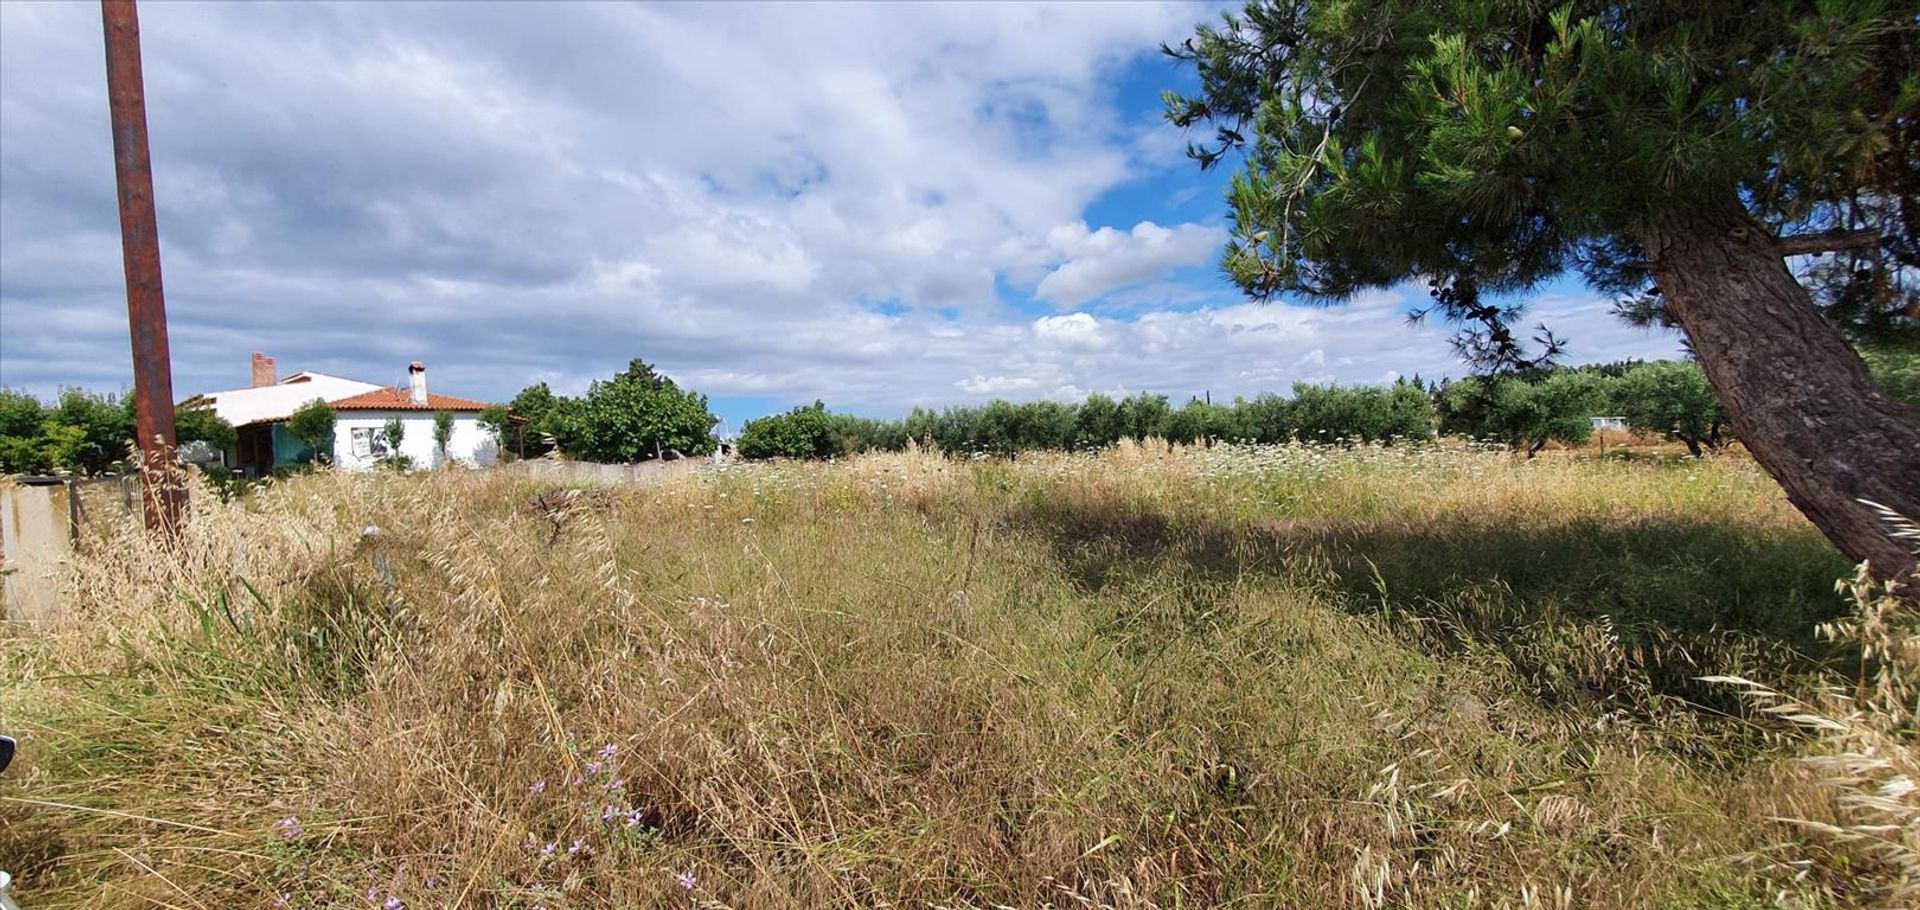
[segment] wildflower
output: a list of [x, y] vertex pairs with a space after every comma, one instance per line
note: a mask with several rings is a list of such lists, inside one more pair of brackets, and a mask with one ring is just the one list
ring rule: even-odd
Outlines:
[[583, 775], [588, 776], [597, 775], [604, 767], [603, 763], [598, 761], [586, 763], [583, 767]]
[[611, 792], [618, 792], [624, 790], [625, 782], [624, 778], [616, 778], [608, 783], [606, 789]]
[[598, 755], [603, 759], [611, 758], [618, 750], [617, 744], [609, 742], [601, 747], [598, 751]]
[[274, 825], [279, 828], [283, 839], [290, 842], [300, 837], [303, 830], [297, 816], [289, 816], [275, 821]]
[[620, 814], [620, 810], [614, 805], [608, 804], [603, 807], [600, 818], [603, 822], [612, 820], [616, 815]]
[[549, 841], [543, 845], [540, 851], [540, 858], [544, 860], [552, 856], [557, 847], [557, 842]]
[[695, 888], [697, 881], [695, 874], [690, 870], [685, 872], [679, 873], [675, 876], [675, 880], [678, 885], [685, 890], [691, 891]]
[[528, 793], [537, 795], [544, 792], [546, 788], [546, 783], [544, 779], [534, 781], [528, 788]]
[[575, 838], [568, 847], [568, 853], [570, 856], [579, 854], [586, 849], [586, 839], [583, 835]]
[[405, 904], [398, 896], [389, 895], [382, 904], [382, 910], [405, 910]]
[[272, 903], [272, 907], [277, 908], [285, 908], [290, 906], [292, 896], [290, 892], [286, 892], [279, 895]]
[[625, 814], [624, 821], [625, 827], [636, 827], [643, 823], [643, 814], [639, 808], [631, 808]]

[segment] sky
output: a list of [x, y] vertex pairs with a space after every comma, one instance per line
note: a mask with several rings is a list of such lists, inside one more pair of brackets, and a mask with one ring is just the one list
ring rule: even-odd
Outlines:
[[[1183, 154], [1187, 137], [1160, 118], [1162, 89], [1191, 89], [1194, 76], [1156, 51], [1217, 14], [1217, 5], [1139, 4], [381, 4], [145, 3], [139, 13], [176, 397], [246, 386], [251, 352], [273, 355], [283, 375], [305, 369], [400, 385], [409, 361], [424, 361], [433, 391], [499, 402], [536, 381], [573, 395], [640, 356], [709, 398], [727, 424], [820, 399], [836, 410], [893, 417], [914, 407], [1148, 391], [1221, 400], [1313, 381], [1362, 382], [1462, 374], [1445, 325], [1408, 325], [1421, 285], [1374, 291], [1332, 308], [1248, 303], [1215, 268], [1227, 225], [1222, 173], [1203, 173]], [[132, 383], [98, 5], [0, 2], [0, 385], [46, 395], [65, 385], [120, 392]], [[1678, 336], [1621, 326], [1592, 292], [1569, 280], [1540, 289], [1526, 316], [1571, 339], [1571, 363], [1676, 356]]]

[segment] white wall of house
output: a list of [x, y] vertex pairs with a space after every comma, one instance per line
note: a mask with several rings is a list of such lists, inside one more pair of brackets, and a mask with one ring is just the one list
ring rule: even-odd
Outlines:
[[[346, 469], [371, 468], [386, 451], [383, 428], [389, 419], [399, 417], [403, 426], [401, 452], [409, 457], [416, 467], [437, 467], [446, 461], [435, 445], [433, 434], [433, 412], [425, 410], [343, 410], [338, 412], [334, 440], [334, 465]], [[498, 448], [493, 436], [479, 425], [476, 412], [455, 412], [452, 437], [447, 448], [447, 455], [457, 462], [469, 466], [491, 466], [498, 458]]]

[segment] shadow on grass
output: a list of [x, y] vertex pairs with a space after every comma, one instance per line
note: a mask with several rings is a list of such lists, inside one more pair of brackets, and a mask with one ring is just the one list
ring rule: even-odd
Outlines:
[[1702, 674], [1737, 673], [1777, 678], [1816, 671], [1840, 655], [1815, 638], [1815, 626], [1845, 611], [1834, 582], [1851, 571], [1848, 561], [1812, 529], [1767, 529], [1670, 518], [1606, 521], [1577, 518], [1549, 525], [1496, 524], [1463, 516], [1415, 524], [1402, 519], [1264, 520], [1245, 525], [1069, 501], [1041, 500], [1030, 503], [1015, 522], [1047, 538], [1071, 578], [1092, 592], [1168, 574], [1198, 582], [1197, 591], [1249, 576], [1309, 584], [1348, 612], [1382, 615], [1425, 648], [1494, 650], [1528, 681], [1543, 703], [1594, 702], [1643, 714], [1657, 713], [1669, 697], [1714, 714], [1744, 711], [1732, 692], [1697, 681]]

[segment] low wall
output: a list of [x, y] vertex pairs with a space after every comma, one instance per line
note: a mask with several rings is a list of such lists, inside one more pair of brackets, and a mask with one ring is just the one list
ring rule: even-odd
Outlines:
[[672, 478], [695, 474], [710, 466], [711, 462], [703, 458], [689, 458], [670, 461], [658, 460], [629, 464], [604, 464], [545, 458], [539, 458], [498, 465], [488, 470], [560, 484], [618, 485], [659, 483]]
[[4, 577], [0, 579], [0, 618], [30, 622], [50, 619], [60, 611], [60, 578], [70, 553], [72, 490], [66, 483], [29, 483], [0, 479], [0, 565], [5, 567]]

